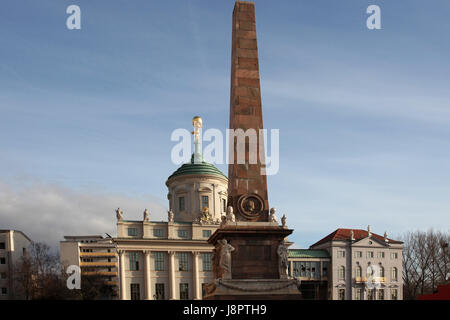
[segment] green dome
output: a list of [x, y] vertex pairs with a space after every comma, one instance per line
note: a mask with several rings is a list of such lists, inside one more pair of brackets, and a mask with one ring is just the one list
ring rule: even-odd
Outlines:
[[228, 179], [222, 172], [213, 165], [204, 161], [203, 158], [201, 163], [194, 164], [194, 156], [193, 154], [189, 163], [184, 164], [171, 175], [168, 178], [168, 180], [175, 177], [185, 175], [200, 175], [204, 174], [215, 175]]

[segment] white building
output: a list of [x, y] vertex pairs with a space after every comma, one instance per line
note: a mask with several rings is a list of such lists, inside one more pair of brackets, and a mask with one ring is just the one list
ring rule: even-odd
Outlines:
[[20, 299], [22, 298], [18, 292], [15, 292], [16, 284], [16, 277], [15, 270], [18, 263], [20, 263], [23, 256], [27, 255], [31, 241], [23, 232], [16, 230], [0, 230], [0, 300], [16, 299]]
[[330, 290], [330, 299], [337, 300], [399, 300], [403, 299], [402, 258], [403, 242], [387, 238], [386, 232], [384, 236], [370, 232], [370, 225], [367, 230], [353, 229], [338, 229], [310, 247], [310, 249], [318, 249], [327, 250], [331, 258], [331, 271], [329, 280]]

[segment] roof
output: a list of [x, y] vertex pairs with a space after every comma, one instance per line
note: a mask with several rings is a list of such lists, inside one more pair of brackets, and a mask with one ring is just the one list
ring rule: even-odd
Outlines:
[[330, 258], [329, 253], [325, 250], [321, 250], [303, 249], [289, 249], [289, 258]]
[[[360, 229], [349, 229], [339, 228], [322, 239], [310, 246], [310, 248], [327, 242], [334, 241], [341, 241], [350, 240], [351, 236], [351, 231], [353, 230], [355, 240], [360, 240], [368, 237], [368, 231]], [[379, 235], [371, 232], [371, 236], [381, 241], [384, 241], [384, 236]], [[389, 243], [398, 244], [402, 244], [403, 242], [395, 240], [388, 238]]]
[[13, 232], [22, 234], [28, 241], [32, 242], [32, 240], [23, 232], [19, 230], [9, 229], [2, 229], [1, 228], [0, 233], [7, 233], [11, 231], [13, 231]]
[[175, 177], [185, 175], [214, 175], [219, 176], [228, 180], [227, 176], [226, 176], [218, 169], [212, 164], [206, 162], [202, 160], [202, 163], [194, 163], [194, 156], [193, 154], [189, 163], [184, 164], [179, 168], [171, 175], [166, 179], [169, 180]]

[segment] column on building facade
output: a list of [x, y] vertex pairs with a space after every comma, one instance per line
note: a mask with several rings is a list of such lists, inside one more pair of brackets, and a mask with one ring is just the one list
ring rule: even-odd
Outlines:
[[149, 250], [145, 250], [143, 251], [144, 255], [145, 264], [144, 267], [144, 271], [145, 291], [145, 299], [148, 300], [152, 300], [152, 293], [151, 276], [150, 269], [151, 271], [151, 266], [150, 259], [151, 251]]
[[125, 251], [123, 250], [118, 250], [120, 264], [119, 268], [120, 276], [120, 299], [122, 300], [126, 300], [126, 288], [125, 269]]
[[200, 285], [199, 280], [200, 282], [199, 275], [199, 257], [200, 253], [198, 251], [194, 251], [192, 252], [193, 258], [193, 296], [194, 300], [200, 300], [201, 298], [201, 294]]
[[291, 261], [289, 261], [290, 266], [289, 271], [291, 277], [294, 277], [293, 263], [292, 259]]
[[169, 295], [169, 299], [171, 300], [175, 300], [176, 298], [175, 292], [176, 294], [175, 285], [175, 251], [168, 251], [169, 259], [169, 291], [170, 291]]

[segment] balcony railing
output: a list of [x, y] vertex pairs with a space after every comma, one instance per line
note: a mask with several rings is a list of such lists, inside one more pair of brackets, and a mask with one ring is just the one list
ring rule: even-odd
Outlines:
[[82, 275], [91, 276], [91, 275], [93, 276], [97, 275], [102, 276], [117, 276], [117, 272], [111, 271], [112, 272], [106, 271], [100, 272], [90, 271], [88, 272], [82, 272]]
[[117, 263], [115, 262], [105, 262], [100, 261], [96, 262], [80, 262], [80, 267], [116, 267], [117, 265]]
[[114, 252], [80, 252], [80, 256], [83, 257], [115, 257], [116, 255], [116, 253]]
[[[387, 282], [386, 279], [386, 277], [372, 277], [371, 280], [371, 282], [376, 283], [383, 283]], [[367, 277], [356, 277], [355, 280], [356, 283], [365, 283], [369, 282], [369, 278]]]

